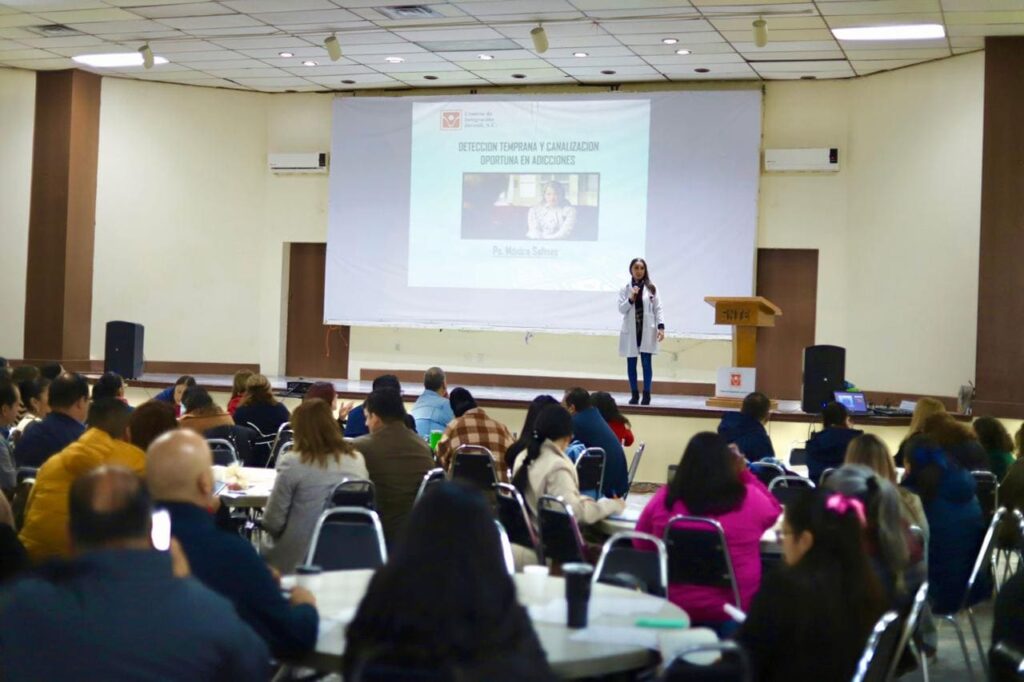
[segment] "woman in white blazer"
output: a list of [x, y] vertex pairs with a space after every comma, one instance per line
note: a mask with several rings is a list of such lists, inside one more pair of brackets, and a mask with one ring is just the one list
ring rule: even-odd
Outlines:
[[[664, 338], [664, 321], [661, 303], [655, 285], [650, 281], [646, 261], [641, 258], [634, 258], [630, 263], [631, 281], [619, 292], [618, 309], [623, 316], [619, 345], [619, 355], [627, 359], [627, 372], [632, 394], [629, 404], [651, 404], [652, 355], [658, 353], [658, 345]], [[643, 398], [640, 402], [637, 378], [637, 359], [639, 355], [643, 372]]]

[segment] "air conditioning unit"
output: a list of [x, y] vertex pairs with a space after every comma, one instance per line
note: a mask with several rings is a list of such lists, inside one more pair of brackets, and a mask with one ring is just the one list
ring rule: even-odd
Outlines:
[[764, 171], [769, 172], [837, 172], [839, 168], [839, 148], [816, 148], [814, 149], [766, 149], [764, 153]]
[[270, 170], [275, 173], [285, 173], [289, 174], [302, 173], [327, 173], [328, 167], [328, 155], [325, 151], [318, 153], [275, 153], [269, 154], [268, 159]]

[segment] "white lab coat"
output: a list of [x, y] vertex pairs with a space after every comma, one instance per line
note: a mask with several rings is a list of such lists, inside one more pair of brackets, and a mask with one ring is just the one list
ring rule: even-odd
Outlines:
[[618, 298], [618, 310], [623, 315], [623, 319], [619, 343], [619, 353], [621, 357], [637, 357], [640, 352], [657, 354], [658, 350], [657, 332], [659, 324], [664, 324], [664, 320], [661, 302], [661, 295], [653, 296], [648, 288], [644, 287], [642, 292], [644, 313], [641, 343], [638, 350], [636, 339], [636, 330], [634, 304], [629, 300], [632, 288], [631, 282], [621, 289]]

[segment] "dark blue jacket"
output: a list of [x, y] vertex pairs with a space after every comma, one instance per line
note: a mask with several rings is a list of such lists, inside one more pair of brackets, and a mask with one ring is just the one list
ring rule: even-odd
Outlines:
[[[938, 614], [953, 613], [959, 609], [964, 599], [967, 581], [972, 570], [986, 530], [986, 521], [975, 494], [976, 484], [970, 473], [951, 463], [945, 465], [936, 496], [928, 502], [921, 498], [929, 527], [928, 562], [929, 597], [934, 611]], [[991, 576], [986, 570], [980, 577], [971, 601], [979, 601], [982, 595], [991, 593]], [[904, 485], [920, 495], [912, 473]]]
[[161, 681], [266, 680], [269, 675], [269, 652], [256, 633], [239, 618], [232, 604], [194, 579], [173, 577], [169, 554], [152, 550], [105, 550], [88, 553], [75, 562], [52, 564], [11, 586], [0, 600], [0, 651], [5, 681], [36, 680], [144, 680]]
[[174, 404], [174, 394], [175, 386], [173, 385], [162, 390], [152, 398], [155, 400]]
[[771, 441], [763, 424], [753, 417], [737, 412], [725, 412], [718, 427], [718, 433], [730, 443], [735, 444], [750, 462], [755, 462], [767, 457], [775, 457], [774, 449]]
[[51, 411], [43, 420], [34, 424], [24, 432], [16, 447], [14, 454], [17, 466], [40, 467], [52, 455], [58, 453], [81, 436], [85, 430], [84, 425], [66, 414]]
[[596, 407], [591, 407], [572, 415], [574, 437], [589, 447], [599, 447], [604, 449], [606, 455], [602, 493], [605, 497], [622, 496], [628, 491], [628, 469], [622, 445]]
[[314, 648], [317, 639], [319, 618], [316, 608], [309, 605], [290, 606], [265, 563], [250, 543], [238, 535], [218, 529], [212, 515], [200, 507], [185, 503], [162, 503], [171, 514], [172, 532], [185, 550], [193, 575], [207, 586], [233, 602], [239, 614], [266, 642], [275, 657], [290, 658], [306, 653]]
[[850, 441], [863, 433], [861, 430], [838, 427], [830, 427], [821, 431], [813, 433], [806, 445], [807, 462], [809, 478], [816, 484], [819, 482], [821, 475], [825, 469], [838, 467], [843, 464], [847, 447]]
[[368, 434], [369, 430], [366, 424], [364, 405], [358, 405], [349, 412], [346, 419], [344, 434], [345, 438], [355, 438]]
[[254, 425], [265, 436], [275, 435], [282, 424], [289, 421], [290, 417], [288, 408], [283, 403], [279, 402], [274, 404], [267, 404], [263, 403], [250, 405], [242, 405], [237, 408], [233, 416], [236, 424], [244, 426]]

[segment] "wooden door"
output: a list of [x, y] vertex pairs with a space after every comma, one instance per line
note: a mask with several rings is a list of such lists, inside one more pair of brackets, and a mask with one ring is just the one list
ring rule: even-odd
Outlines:
[[349, 328], [345, 326], [324, 326], [323, 320], [325, 277], [326, 243], [291, 243], [289, 261], [286, 355], [285, 374], [291, 377], [348, 378]]
[[779, 306], [784, 314], [777, 318], [775, 327], [758, 328], [757, 349], [757, 389], [774, 399], [800, 399], [802, 386], [802, 356], [804, 348], [815, 343], [817, 277], [818, 271], [818, 251], [810, 249], [758, 249], [756, 293]]

